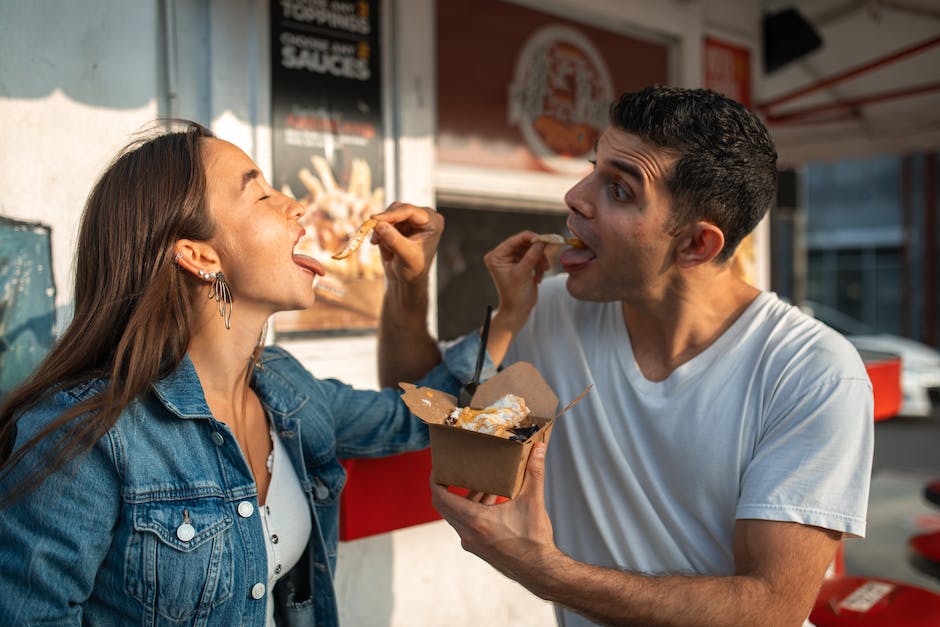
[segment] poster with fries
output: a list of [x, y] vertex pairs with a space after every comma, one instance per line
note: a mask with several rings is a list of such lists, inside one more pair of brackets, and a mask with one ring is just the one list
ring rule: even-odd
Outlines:
[[316, 304], [308, 310], [278, 313], [274, 319], [274, 330], [279, 333], [368, 331], [376, 329], [384, 290], [384, 273], [378, 249], [367, 242], [343, 260], [331, 256], [345, 247], [363, 222], [385, 206], [379, 17], [380, 0], [271, 0], [273, 185], [302, 203], [307, 211], [301, 221], [307, 232], [297, 250], [324, 262], [328, 274], [315, 280]]

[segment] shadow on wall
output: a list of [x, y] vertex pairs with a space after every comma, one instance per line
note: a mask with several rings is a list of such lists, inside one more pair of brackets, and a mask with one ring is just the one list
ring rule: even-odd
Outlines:
[[[187, 34], [203, 32], [207, 18], [204, 3], [193, 3], [178, 7], [161, 2], [139, 3], [120, 0], [98, 0], [78, 3], [0, 2], [0, 98], [25, 99], [45, 99], [59, 90], [72, 100], [94, 106], [123, 109], [134, 109], [146, 106], [161, 89], [168, 89], [171, 78], [169, 64], [171, 47], [187, 43], [187, 35], [181, 33], [182, 41], [176, 42], [178, 28], [184, 27]], [[188, 63], [204, 66], [206, 61], [195, 55]]]
[[14, 387], [24, 380], [43, 358], [52, 345], [55, 319], [55, 291], [52, 269], [50, 242], [50, 227], [15, 221], [0, 216], [0, 401]]

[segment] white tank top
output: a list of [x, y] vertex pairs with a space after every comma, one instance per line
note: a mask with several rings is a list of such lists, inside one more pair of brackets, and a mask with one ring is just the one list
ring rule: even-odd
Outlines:
[[297, 563], [309, 541], [312, 525], [310, 510], [299, 479], [275, 430], [270, 431], [272, 442], [272, 452], [268, 459], [268, 468], [271, 474], [265, 505], [260, 508], [262, 525], [264, 534], [268, 568], [267, 591], [267, 613], [266, 626], [275, 627], [274, 616], [273, 589], [279, 578]]

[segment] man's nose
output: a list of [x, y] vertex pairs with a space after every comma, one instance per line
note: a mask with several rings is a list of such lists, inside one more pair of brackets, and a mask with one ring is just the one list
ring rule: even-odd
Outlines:
[[590, 217], [592, 213], [591, 205], [587, 196], [587, 177], [577, 183], [567, 191], [564, 197], [564, 201], [571, 211], [573, 211], [586, 217]]

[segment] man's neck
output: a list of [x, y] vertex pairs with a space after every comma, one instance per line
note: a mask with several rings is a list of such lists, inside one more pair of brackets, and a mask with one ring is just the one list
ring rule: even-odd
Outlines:
[[624, 301], [622, 307], [624, 322], [627, 328], [635, 360], [644, 377], [652, 381], [662, 381], [681, 365], [691, 360], [709, 347], [739, 318], [758, 295], [760, 291], [724, 271], [709, 280], [683, 284], [667, 290], [662, 296], [638, 302]]

